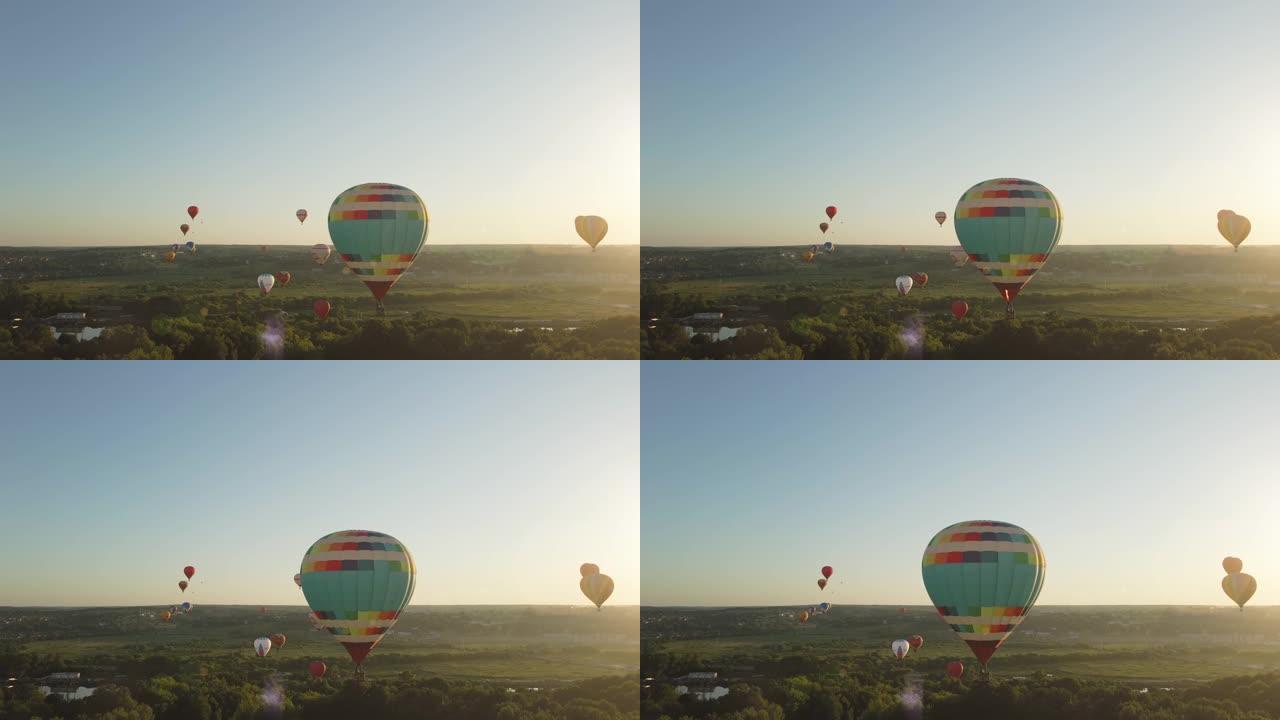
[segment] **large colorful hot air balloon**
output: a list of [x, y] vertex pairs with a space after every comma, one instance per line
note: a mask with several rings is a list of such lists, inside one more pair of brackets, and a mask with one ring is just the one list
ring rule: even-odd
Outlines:
[[596, 573], [583, 577], [580, 581], [580, 588], [584, 595], [596, 605], [598, 610], [611, 595], [614, 589], [614, 582], [609, 576], [601, 573]]
[[197, 215], [199, 211], [198, 206], [192, 205], [187, 208], [187, 213], [193, 221]]
[[362, 530], [347, 530], [329, 534], [316, 541], [306, 552], [301, 562], [302, 588], [313, 616], [341, 643], [359, 668], [369, 653], [396, 622], [412, 596], [416, 579], [416, 568], [409, 550], [393, 537], [382, 533]]
[[189, 581], [196, 572], [194, 566], [186, 566], [183, 570], [185, 576]]
[[1223, 569], [1229, 574], [1237, 573], [1241, 572], [1243, 568], [1243, 564], [1241, 559], [1231, 556], [1227, 556], [1222, 562]]
[[334, 247], [348, 268], [364, 282], [376, 299], [379, 311], [383, 311], [383, 298], [413, 263], [425, 243], [429, 220], [426, 207], [418, 195], [406, 187], [387, 183], [366, 183], [349, 188], [338, 196], [331, 206], [328, 218], [329, 233]]
[[961, 245], [1011, 309], [1014, 298], [1043, 265], [1058, 242], [1062, 231], [1062, 214], [1056, 197], [1044, 186], [1029, 180], [1002, 178], [977, 183], [963, 194], [955, 209], [953, 226]]
[[1244, 606], [1257, 590], [1256, 580], [1251, 575], [1241, 572], [1234, 572], [1224, 577], [1221, 583], [1222, 588], [1229, 598], [1237, 604], [1242, 612]]
[[897, 659], [902, 660], [908, 653], [910, 649], [910, 645], [908, 641], [904, 639], [899, 639], [891, 642], [891, 649], [894, 655]]
[[265, 657], [270, 651], [272, 647], [272, 642], [270, 638], [266, 637], [259, 637], [254, 641], [253, 645], [255, 652], [258, 657]]
[[943, 225], [948, 215], [943, 211], [936, 212], [934, 217], [939, 226]]
[[600, 572], [598, 565], [591, 563], [585, 563], [580, 566], [580, 575], [584, 578], [595, 574], [599, 574]]
[[940, 615], [956, 634], [965, 641], [984, 668], [994, 653], [1016, 628], [1034, 604], [1045, 579], [1045, 556], [1038, 542], [1025, 530], [1009, 523], [990, 521], [968, 521], [949, 526], [934, 536], [925, 550], [922, 562], [922, 575], [926, 590]]
[[276, 280], [272, 274], [268, 273], [263, 273], [258, 276], [257, 283], [262, 295], [266, 295], [270, 293], [275, 284]]
[[1221, 210], [1218, 214], [1218, 229], [1220, 233], [1233, 247], [1237, 252], [1239, 246], [1247, 237], [1251, 230], [1251, 222], [1245, 217], [1237, 214], [1230, 210]]
[[331, 250], [327, 244], [317, 243], [311, 247], [311, 256], [314, 262], [319, 265], [324, 265], [330, 256]]
[[825, 212], [830, 221], [832, 220], [837, 213], [837, 208], [834, 206], [829, 206], [825, 208]]
[[905, 276], [899, 276], [895, 281], [895, 285], [899, 294], [902, 296], [906, 296], [912, 289], [914, 282], [912, 277], [903, 275]]
[[833, 568], [830, 566], [823, 566], [820, 572], [824, 578], [829, 579], [833, 574]]
[[307, 210], [303, 209], [298, 209], [295, 214], [301, 225], [305, 221], [308, 216]]
[[593, 252], [608, 232], [608, 224], [604, 218], [592, 215], [593, 216], [576, 216], [575, 221], [575, 228], [580, 237], [590, 246]]

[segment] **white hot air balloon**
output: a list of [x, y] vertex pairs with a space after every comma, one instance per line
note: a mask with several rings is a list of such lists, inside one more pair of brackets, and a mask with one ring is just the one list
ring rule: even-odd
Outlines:
[[900, 295], [905, 296], [910, 292], [914, 284], [913, 279], [907, 275], [897, 277], [895, 285]]
[[576, 216], [575, 221], [575, 227], [579, 235], [594, 251], [599, 243], [603, 240], [608, 231], [608, 224], [604, 218], [597, 216]]
[[270, 273], [263, 273], [258, 276], [257, 283], [260, 290], [263, 295], [269, 294], [275, 285], [275, 277]]
[[896, 658], [900, 660], [904, 658], [908, 654], [910, 647], [910, 643], [904, 639], [899, 639], [892, 642], [891, 649]]
[[331, 250], [327, 244], [321, 243], [317, 243], [311, 247], [311, 256], [314, 262], [319, 265], [324, 265], [330, 256]]
[[253, 645], [255, 652], [258, 657], [265, 657], [270, 651], [272, 647], [272, 641], [267, 637], [259, 637], [254, 641]]

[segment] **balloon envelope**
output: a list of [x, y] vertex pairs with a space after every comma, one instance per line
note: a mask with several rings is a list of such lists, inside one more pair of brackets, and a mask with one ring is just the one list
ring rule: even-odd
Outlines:
[[270, 651], [272, 647], [272, 642], [270, 638], [266, 637], [259, 637], [254, 641], [253, 645], [256, 655], [260, 657], [266, 656]]
[[194, 219], [197, 215], [199, 211], [198, 206], [192, 205], [187, 208], [187, 213], [191, 219]]
[[180, 230], [184, 236], [189, 232], [190, 226], [184, 223], [180, 225]]
[[821, 573], [824, 578], [828, 579], [832, 576], [833, 572], [833, 568], [830, 566], [823, 566], [821, 569]]
[[270, 638], [273, 648], [282, 648], [286, 644], [287, 638], [284, 634], [272, 634]]
[[391, 535], [358, 529], [330, 533], [316, 541], [304, 555], [300, 570], [303, 592], [314, 617], [343, 645], [358, 666], [395, 623], [412, 596], [416, 580], [416, 568], [409, 550]]
[[947, 527], [932, 538], [923, 555], [922, 574], [926, 589], [938, 613], [984, 666], [999, 647], [1017, 627], [1034, 604], [1045, 579], [1045, 556], [1038, 542], [1024, 529], [1008, 523], [992, 521], [967, 521]]
[[825, 210], [826, 215], [829, 219], [833, 219], [837, 212], [837, 208], [834, 206], [828, 206]]
[[425, 205], [418, 195], [406, 187], [387, 183], [366, 183], [349, 188], [338, 196], [331, 205], [328, 217], [329, 232], [334, 247], [346, 265], [369, 289], [379, 302], [413, 263], [424, 245], [428, 230], [428, 214]]
[[945, 221], [947, 217], [946, 213], [942, 211], [937, 211], [934, 216], [937, 223], [941, 226]]
[[327, 300], [321, 299], [317, 299], [313, 304], [313, 311], [318, 319], [323, 320], [330, 314], [331, 306]]
[[899, 639], [891, 642], [891, 649], [896, 658], [903, 659], [908, 654], [910, 647], [909, 641], [903, 639]]
[[271, 291], [275, 284], [276, 280], [272, 274], [268, 273], [263, 273], [258, 276], [257, 283], [262, 295], [266, 295]]
[[1238, 250], [1239, 245], [1246, 239], [1251, 230], [1251, 223], [1247, 218], [1230, 211], [1219, 212], [1218, 229], [1220, 233], [1232, 246]]
[[806, 610], [802, 610], [797, 613], [797, 619], [802, 623], [806, 623], [809, 618], [809, 614]]
[[913, 279], [909, 276], [900, 276], [895, 280], [895, 285], [900, 295], [904, 296], [908, 294], [912, 288], [914, 283]]
[[599, 573], [600, 571], [599, 567], [595, 564], [591, 563], [585, 563], [580, 566], [580, 575], [584, 578]]
[[919, 649], [923, 644], [924, 640], [922, 636], [917, 634], [911, 636], [907, 639], [911, 649]]
[[817, 583], [820, 589], [824, 589], [827, 585], [827, 579], [823, 578], [818, 578]]
[[177, 255], [176, 252], [170, 251], [164, 255], [165, 262], [170, 263], [175, 263]]
[[959, 661], [952, 661], [947, 664], [946, 669], [948, 676], [953, 679], [958, 679], [963, 675], [964, 669], [964, 665]]
[[309, 664], [308, 668], [309, 672], [313, 677], [318, 678], [323, 677], [327, 671], [327, 667], [325, 663], [321, 661], [314, 661]]
[[614, 590], [614, 581], [608, 576], [600, 573], [596, 573], [585, 577], [580, 580], [580, 588], [584, 595], [599, 608], [611, 595]]
[[951, 311], [954, 317], [958, 320], [963, 319], [967, 314], [970, 308], [965, 300], [956, 300], [951, 303]]
[[298, 209], [295, 214], [300, 223], [303, 223], [308, 216], [308, 212], [304, 209]]
[[1257, 587], [1256, 580], [1249, 574], [1238, 572], [1229, 574], [1223, 578], [1221, 585], [1224, 592], [1242, 609], [1256, 591]]
[[296, 573], [293, 578], [293, 580], [300, 589], [302, 585], [302, 578], [301, 573]]
[[929, 280], [927, 273], [912, 273], [911, 277], [915, 286], [922, 288], [926, 286]]
[[1029, 180], [1002, 178], [977, 183], [962, 195], [955, 209], [953, 226], [961, 245], [1006, 302], [1010, 303], [1047, 260], [1060, 238], [1062, 227], [1062, 214], [1057, 199], [1045, 186]]
[[823, 222], [819, 224], [820, 231], [825, 234], [829, 228], [829, 223]]
[[1242, 561], [1238, 558], [1231, 556], [1227, 556], [1222, 562], [1223, 569], [1229, 574], [1238, 573], [1242, 571], [1243, 565]]
[[331, 250], [328, 245], [321, 243], [317, 243], [311, 247], [311, 256], [314, 262], [319, 265], [325, 264], [330, 256]]
[[594, 216], [576, 216], [575, 221], [575, 228], [580, 237], [594, 250], [608, 232], [608, 225], [603, 217]]
[[185, 581], [179, 581], [178, 583], [179, 589], [184, 593], [188, 586], [188, 582], [184, 580]]
[[192, 578], [195, 573], [195, 568], [192, 566], [185, 566], [183, 572], [188, 580]]

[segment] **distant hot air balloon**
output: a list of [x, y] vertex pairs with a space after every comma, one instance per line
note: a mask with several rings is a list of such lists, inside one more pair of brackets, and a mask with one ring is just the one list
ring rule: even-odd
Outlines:
[[293, 578], [293, 580], [297, 586], [297, 587], [302, 588], [302, 578], [301, 573], [296, 573]]
[[188, 582], [184, 580], [177, 583], [181, 591], [184, 593], [188, 586]]
[[335, 199], [329, 211], [328, 226], [333, 245], [346, 265], [369, 289], [376, 299], [379, 312], [383, 311], [383, 298], [415, 260], [425, 243], [429, 220], [426, 207], [417, 194], [403, 186], [386, 183], [367, 183], [349, 188]]
[[994, 653], [1016, 628], [1034, 604], [1045, 579], [1045, 556], [1038, 542], [1025, 530], [1009, 523], [990, 521], [967, 521], [950, 526], [937, 533], [930, 541], [922, 558], [922, 575], [926, 590], [941, 617], [961, 639], [965, 641], [984, 668]]
[[291, 273], [287, 271], [280, 271], [273, 274], [277, 283], [282, 286], [287, 285], [291, 279]]
[[195, 245], [193, 241], [187, 241], [185, 244], [186, 251], [189, 253], [195, 253]]
[[812, 254], [816, 254], [820, 250], [820, 246], [816, 244], [810, 245], [808, 251]]
[[614, 582], [609, 576], [601, 573], [596, 573], [585, 577], [580, 580], [580, 588], [584, 595], [596, 605], [598, 610], [611, 595], [614, 590]]
[[194, 566], [186, 566], [183, 570], [185, 576], [189, 581], [196, 572]]
[[307, 210], [303, 209], [298, 209], [295, 214], [300, 224], [304, 222], [308, 216]]
[[934, 217], [939, 226], [943, 225], [948, 215], [943, 211], [936, 212]]
[[259, 637], [254, 641], [253, 645], [255, 652], [258, 657], [265, 657], [270, 651], [272, 647], [272, 642], [270, 638], [266, 637]]
[[829, 223], [823, 222], [818, 224], [821, 232], [825, 234], [829, 228]]
[[162, 620], [166, 621], [170, 621], [173, 616], [170, 611], [163, 611], [160, 616]]
[[963, 663], [959, 661], [950, 661], [946, 667], [946, 671], [949, 678], [954, 679], [958, 679], [963, 675], [964, 669]]
[[1229, 574], [1240, 573], [1244, 567], [1241, 559], [1231, 556], [1227, 556], [1222, 562], [1222, 568]]
[[316, 678], [321, 678], [326, 674], [327, 668], [326, 664], [321, 661], [312, 661], [308, 667], [309, 673]]
[[924, 288], [927, 284], [929, 279], [927, 273], [920, 272], [922, 273], [912, 273], [911, 275], [914, 285], [920, 288]]
[[897, 659], [902, 660], [909, 653], [910, 645], [907, 640], [901, 639], [891, 642], [891, 649], [894, 655]]
[[190, 602], [183, 602], [180, 607], [186, 612], [190, 612], [192, 606]]
[[181, 249], [181, 245], [177, 243], [173, 243], [170, 247], [172, 251], [176, 252]]
[[832, 566], [823, 566], [820, 572], [824, 578], [829, 579], [833, 574], [833, 570]]
[[604, 218], [592, 215], [593, 216], [576, 216], [575, 221], [575, 228], [580, 237], [594, 250], [608, 232], [608, 225]]
[[581, 577], [585, 578], [591, 575], [599, 574], [600, 570], [596, 564], [590, 563], [585, 563], [580, 566], [580, 573]]
[[416, 568], [409, 550], [391, 535], [359, 529], [331, 533], [312, 543], [301, 562], [302, 588], [313, 615], [345, 648], [358, 668], [397, 620], [412, 596], [416, 580]]
[[834, 253], [835, 249], [835, 244], [829, 241], [823, 244], [823, 251], [828, 254]]
[[171, 251], [165, 254], [164, 259], [166, 263], [175, 263], [177, 255], [175, 251]]
[[1252, 226], [1248, 219], [1229, 210], [1223, 210], [1218, 212], [1218, 229], [1221, 235], [1238, 251], [1238, 247], [1249, 235]]
[[824, 602], [819, 605], [819, 609], [824, 613], [830, 610], [831, 605], [827, 602]]
[[951, 312], [957, 320], [963, 319], [967, 314], [970, 308], [965, 300], [956, 300], [951, 303]]
[[825, 208], [825, 212], [829, 220], [834, 219], [834, 217], [837, 213], [837, 208], [834, 206], [829, 206]]
[[269, 273], [263, 273], [258, 276], [257, 283], [262, 295], [266, 295], [270, 293], [276, 282], [275, 277]]
[[1244, 606], [1257, 590], [1256, 580], [1249, 574], [1238, 572], [1229, 574], [1223, 578], [1221, 585], [1223, 590], [1239, 607], [1242, 611]]
[[906, 296], [911, 290], [914, 283], [913, 279], [909, 276], [904, 275], [897, 278], [895, 284], [897, 290], [901, 296]]
[[327, 300], [321, 299], [316, 299], [313, 304], [313, 312], [318, 319], [323, 320], [330, 314], [331, 306]]
[[819, 578], [817, 581], [818, 587], [819, 585], [820, 590], [824, 590], [828, 583], [827, 579], [823, 578]]
[[923, 644], [924, 640], [922, 636], [917, 634], [911, 636], [907, 639], [910, 646], [912, 650], [918, 650]]
[[187, 213], [193, 221], [197, 215], [199, 211], [198, 206], [192, 205], [187, 208]]
[[270, 638], [273, 648], [282, 648], [286, 644], [287, 638], [284, 634], [272, 634]]
[[311, 256], [314, 262], [319, 265], [324, 265], [330, 256], [331, 250], [327, 244], [317, 243], [311, 247]]
[[190, 225], [185, 223], [180, 225], [180, 230], [184, 236], [188, 233], [190, 229]]
[[954, 267], [962, 267], [968, 263], [970, 258], [967, 252], [962, 248], [957, 248], [950, 251], [950, 254]]
[[800, 610], [797, 614], [797, 618], [802, 624], [807, 623], [809, 618], [809, 614], [807, 610]]
[[812, 263], [814, 259], [815, 255], [812, 251], [805, 251], [802, 256], [803, 261], [807, 263]]
[[955, 210], [953, 226], [961, 245], [1011, 309], [1014, 298], [1044, 264], [1061, 237], [1062, 213], [1056, 197], [1044, 185], [1023, 179], [1002, 178], [977, 183], [962, 195]]

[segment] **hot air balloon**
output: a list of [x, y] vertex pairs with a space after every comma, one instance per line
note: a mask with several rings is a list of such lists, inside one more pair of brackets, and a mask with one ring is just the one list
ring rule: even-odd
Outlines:
[[939, 226], [943, 225], [948, 215], [943, 211], [936, 212], [934, 217]]
[[172, 613], [169, 611], [163, 611], [160, 616], [162, 620], [166, 621], [170, 621], [172, 617]]
[[913, 635], [908, 638], [908, 642], [912, 650], [918, 650], [923, 644], [924, 640], [922, 636], [917, 634], [918, 635]]
[[604, 218], [592, 215], [593, 216], [576, 216], [575, 221], [575, 227], [578, 234], [591, 248], [593, 252], [608, 232], [608, 225]]
[[596, 605], [599, 610], [602, 605], [611, 595], [614, 589], [614, 582], [609, 576], [601, 573], [597, 573], [583, 577], [580, 581], [580, 588], [584, 595]]
[[819, 609], [825, 614], [830, 609], [831, 605], [827, 602], [824, 602], [819, 605]]
[[909, 276], [903, 275], [905, 276], [899, 276], [895, 281], [895, 285], [900, 295], [905, 297], [911, 290], [914, 283], [913, 279]]
[[837, 208], [834, 206], [829, 206], [825, 208], [825, 212], [829, 220], [834, 219], [834, 217], [837, 213]]
[[166, 263], [175, 263], [177, 255], [175, 251], [171, 251], [165, 254], [164, 259]]
[[815, 256], [813, 252], [809, 251], [805, 251], [802, 256], [803, 261], [807, 263], [812, 263]]
[[1242, 561], [1238, 558], [1231, 556], [1227, 556], [1222, 562], [1222, 567], [1228, 574], [1232, 574], [1241, 572], [1243, 567]]
[[193, 221], [197, 215], [199, 211], [198, 206], [192, 205], [187, 208], [187, 213]]
[[178, 243], [173, 243], [170, 247], [172, 251], [176, 252], [181, 249], [182, 246]]
[[600, 569], [596, 564], [590, 563], [585, 563], [580, 566], [580, 573], [581, 577], [585, 578], [591, 575], [598, 574], [600, 573]]
[[823, 222], [818, 224], [821, 232], [825, 234], [829, 228], [829, 223]]
[[810, 254], [816, 254], [820, 249], [820, 245], [814, 244], [810, 246], [808, 250]]
[[829, 241], [823, 244], [823, 249], [825, 253], [829, 254], [834, 253], [835, 249], [835, 244]]
[[184, 602], [181, 604], [181, 608], [185, 611], [183, 612], [188, 612], [190, 611], [192, 606], [190, 602]]
[[833, 568], [830, 566], [823, 566], [820, 572], [824, 578], [829, 579], [833, 574]]
[[1029, 180], [1002, 178], [981, 182], [973, 186], [962, 195], [955, 210], [953, 225], [960, 244], [1005, 301], [1011, 315], [1013, 299], [1044, 264], [1059, 240], [1062, 228], [1062, 214], [1056, 197], [1044, 186]]
[[809, 614], [807, 610], [802, 610], [797, 613], [797, 618], [802, 624], [807, 623], [809, 618]]
[[1251, 575], [1240, 572], [1229, 574], [1223, 578], [1221, 585], [1223, 590], [1239, 607], [1242, 612], [1244, 606], [1256, 591], [1257, 587], [1256, 581]]
[[331, 250], [327, 244], [317, 243], [311, 247], [311, 256], [314, 262], [319, 265], [324, 265], [330, 256]]
[[1249, 235], [1252, 226], [1248, 219], [1229, 210], [1223, 210], [1218, 212], [1218, 229], [1221, 235], [1238, 251], [1238, 247]]
[[194, 566], [186, 566], [183, 570], [185, 576], [189, 581], [196, 572]]
[[957, 268], [962, 267], [968, 263], [970, 258], [967, 252], [962, 248], [957, 248], [949, 252], [953, 263], [953, 266]]
[[1009, 523], [990, 521], [967, 521], [947, 527], [932, 538], [923, 555], [922, 574], [925, 587], [940, 616], [969, 647], [984, 668], [994, 653], [1016, 628], [1034, 604], [1045, 579], [1045, 556], [1038, 542], [1025, 530]]
[[330, 314], [331, 306], [327, 300], [321, 299], [317, 299], [313, 304], [313, 312], [318, 319], [323, 320]]
[[911, 277], [915, 286], [923, 288], [927, 285], [929, 279], [927, 273], [920, 272], [922, 273], [912, 273]]
[[266, 295], [270, 293], [275, 284], [276, 280], [272, 274], [268, 273], [263, 273], [258, 276], [257, 283], [262, 295]]
[[907, 640], [901, 639], [891, 642], [891, 649], [894, 655], [898, 660], [902, 660], [909, 653], [910, 645]]
[[184, 593], [188, 586], [188, 582], [184, 580], [177, 583], [181, 591]]
[[189, 253], [195, 253], [195, 245], [193, 241], [187, 241], [185, 244], [186, 251]]
[[277, 284], [282, 286], [287, 285], [291, 279], [291, 274], [287, 271], [280, 271], [273, 274]]
[[270, 638], [273, 648], [282, 648], [286, 644], [287, 638], [284, 634], [272, 634]]
[[966, 316], [970, 308], [965, 300], [956, 300], [951, 303], [951, 311], [956, 320], [961, 320]]
[[320, 678], [324, 676], [327, 670], [327, 667], [325, 663], [321, 661], [312, 661], [308, 667], [309, 673], [316, 678]]
[[302, 586], [302, 577], [300, 573], [296, 573], [293, 578], [293, 580], [300, 589]]
[[824, 590], [827, 585], [827, 579], [823, 578], [819, 578], [817, 581], [818, 587], [819, 585], [820, 590]]
[[304, 222], [308, 216], [308, 212], [304, 209], [298, 209], [295, 214], [300, 224]]
[[344, 265], [341, 269], [341, 273], [345, 275], [350, 275], [354, 273], [351, 268]]
[[185, 223], [180, 225], [180, 230], [184, 236], [188, 233], [190, 229], [190, 225]]
[[952, 661], [947, 664], [946, 669], [947, 675], [952, 679], [958, 679], [963, 675], [964, 669], [963, 663], [959, 661]]
[[272, 647], [272, 642], [270, 638], [266, 637], [259, 637], [254, 641], [253, 645], [255, 652], [258, 657], [265, 657], [270, 651]]
[[328, 219], [329, 232], [334, 247], [345, 263], [367, 286], [376, 299], [379, 313], [383, 312], [383, 298], [417, 257], [426, 239], [429, 219], [426, 207], [416, 193], [402, 186], [388, 183], [367, 183], [349, 188], [336, 198], [330, 208]]
[[392, 536], [383, 533], [360, 530], [347, 530], [332, 533], [317, 540], [306, 552], [301, 562], [302, 588], [313, 615], [345, 648], [359, 669], [367, 656], [395, 623], [412, 596], [416, 579], [416, 568], [409, 550]]

